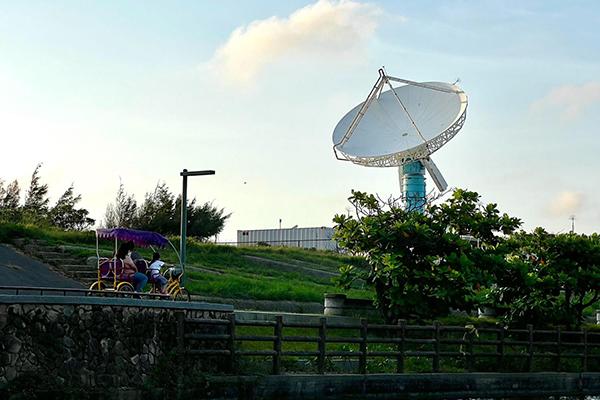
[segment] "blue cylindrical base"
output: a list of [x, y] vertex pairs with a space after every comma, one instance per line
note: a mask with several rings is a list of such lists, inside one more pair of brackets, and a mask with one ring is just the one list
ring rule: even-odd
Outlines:
[[414, 211], [423, 212], [425, 204], [426, 195], [425, 184], [425, 169], [423, 165], [420, 161], [414, 161], [399, 167], [399, 172], [402, 177], [402, 188], [401, 188], [405, 203], [405, 209], [409, 211]]

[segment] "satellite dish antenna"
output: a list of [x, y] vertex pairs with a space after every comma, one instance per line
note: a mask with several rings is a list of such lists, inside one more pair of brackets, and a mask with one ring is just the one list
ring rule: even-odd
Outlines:
[[[365, 101], [352, 109], [339, 121], [333, 132], [333, 150], [337, 159], [371, 167], [398, 167], [401, 188], [407, 209], [422, 211], [426, 202], [425, 179], [424, 174], [426, 169], [440, 192], [447, 190], [447, 183], [429, 156], [439, 149], [459, 132], [465, 121], [468, 101], [465, 93], [455, 84], [440, 82], [415, 82], [386, 75], [384, 70], [380, 69], [378, 79]], [[397, 82], [405, 85], [394, 88], [391, 82]], [[390, 90], [382, 91], [387, 84]]]

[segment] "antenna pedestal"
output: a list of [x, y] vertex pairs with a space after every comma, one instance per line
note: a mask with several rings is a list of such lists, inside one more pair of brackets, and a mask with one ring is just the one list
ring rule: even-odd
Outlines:
[[426, 198], [425, 183], [425, 166], [418, 160], [399, 166], [398, 169], [401, 189], [405, 204], [405, 209], [409, 211], [414, 211], [423, 212]]

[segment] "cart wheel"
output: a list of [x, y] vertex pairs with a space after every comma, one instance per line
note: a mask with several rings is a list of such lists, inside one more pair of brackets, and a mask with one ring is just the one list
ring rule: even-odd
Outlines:
[[[89, 288], [90, 291], [100, 291], [105, 290], [106, 286], [103, 282], [99, 281], [95, 281], [97, 282], [92, 283]], [[85, 295], [89, 296], [94, 295], [98, 295], [90, 292], [89, 292]]]
[[191, 301], [191, 297], [190, 294], [187, 289], [183, 288], [181, 288], [181, 289], [177, 291], [173, 297], [173, 300], [176, 301], [185, 301], [189, 302]]
[[117, 285], [117, 291], [121, 293], [125, 293], [121, 296], [123, 297], [131, 297], [133, 293], [135, 290], [133, 286], [128, 282], [122, 282]]

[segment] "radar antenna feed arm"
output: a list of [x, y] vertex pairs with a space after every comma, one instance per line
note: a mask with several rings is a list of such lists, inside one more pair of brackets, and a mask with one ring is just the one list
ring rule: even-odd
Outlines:
[[382, 89], [386, 81], [386, 76], [383, 70], [382, 69], [378, 70], [380, 75], [365, 101], [352, 121], [347, 131], [340, 141], [340, 142], [334, 144], [333, 148], [336, 158], [340, 160], [348, 160], [338, 156], [336, 147], [345, 144], [349, 139], [355, 129], [358, 125], [365, 114], [368, 108], [374, 99], [378, 96]]
[[461, 90], [449, 89], [431, 85], [425, 83], [421, 83], [417, 82], [386, 75], [386, 78], [391, 81], [402, 83], [410, 85], [415, 86], [426, 88], [432, 90], [443, 92], [456, 94], [457, 93], [463, 93], [463, 91]]
[[438, 168], [431, 158], [428, 157], [420, 160], [429, 174], [440, 192], [444, 192], [448, 186], [446, 181]]

